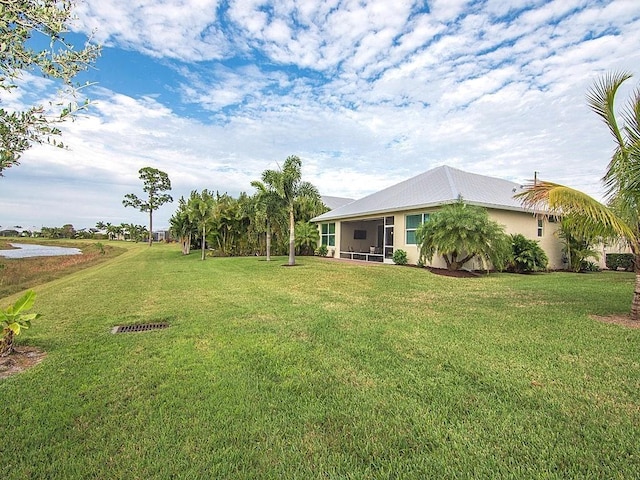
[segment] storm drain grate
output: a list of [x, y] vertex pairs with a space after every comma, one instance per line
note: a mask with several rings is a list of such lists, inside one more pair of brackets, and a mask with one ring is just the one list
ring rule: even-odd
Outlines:
[[165, 322], [166, 323], [154, 323], [142, 324], [122, 325], [113, 327], [112, 333], [127, 333], [140, 332], [166, 328], [169, 327], [169, 324]]

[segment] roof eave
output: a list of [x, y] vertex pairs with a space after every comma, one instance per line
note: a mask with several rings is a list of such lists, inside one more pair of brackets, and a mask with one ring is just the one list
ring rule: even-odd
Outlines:
[[[312, 218], [310, 222], [320, 222], [332, 220], [342, 220], [351, 218], [355, 218], [384, 215], [384, 214], [421, 209], [432, 208], [455, 203], [457, 199], [444, 200], [446, 201], [428, 203], [430, 204], [409, 205], [400, 207], [385, 209], [380, 209], [346, 214], [328, 215], [332, 212], [328, 212], [317, 217]], [[521, 207], [509, 205], [501, 205], [469, 201], [468, 204], [498, 210], [503, 210], [534, 214], [539, 213], [549, 213], [542, 211], [536, 211]]]

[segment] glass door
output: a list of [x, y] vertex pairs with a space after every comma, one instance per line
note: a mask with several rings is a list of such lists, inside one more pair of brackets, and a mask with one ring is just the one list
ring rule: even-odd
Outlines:
[[389, 216], [384, 218], [384, 259], [392, 259], [394, 250], [393, 248], [394, 242], [394, 216]]

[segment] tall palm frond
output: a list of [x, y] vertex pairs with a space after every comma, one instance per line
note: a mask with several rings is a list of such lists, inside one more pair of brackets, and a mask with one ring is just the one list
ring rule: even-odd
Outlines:
[[637, 197], [640, 184], [640, 165], [638, 151], [640, 147], [640, 96], [637, 92], [622, 111], [621, 117], [625, 124], [621, 129], [616, 118], [615, 105], [615, 98], [618, 90], [623, 83], [633, 76], [627, 72], [612, 72], [599, 79], [587, 93], [587, 101], [592, 111], [597, 114], [607, 126], [615, 141], [615, 148], [603, 179], [607, 197], [610, 201], [616, 195]]
[[552, 182], [538, 181], [537, 183], [527, 185], [522, 193], [518, 194], [514, 197], [520, 199], [525, 207], [537, 211], [542, 211], [565, 217], [571, 217], [571, 222], [577, 233], [583, 236], [599, 236], [605, 238], [622, 237], [632, 244], [637, 244], [636, 235], [630, 226], [610, 208], [604, 205], [581, 191]]

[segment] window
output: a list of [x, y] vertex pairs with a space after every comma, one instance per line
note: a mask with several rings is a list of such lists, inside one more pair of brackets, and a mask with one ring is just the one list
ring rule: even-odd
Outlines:
[[408, 245], [416, 245], [416, 231], [419, 226], [423, 223], [429, 220], [429, 214], [425, 213], [420, 214], [406, 215], [405, 219], [406, 241], [405, 243]]
[[538, 219], [537, 222], [537, 235], [538, 237], [542, 237], [543, 235], [543, 219]]
[[321, 244], [327, 246], [335, 246], [335, 223], [325, 223], [321, 225]]

